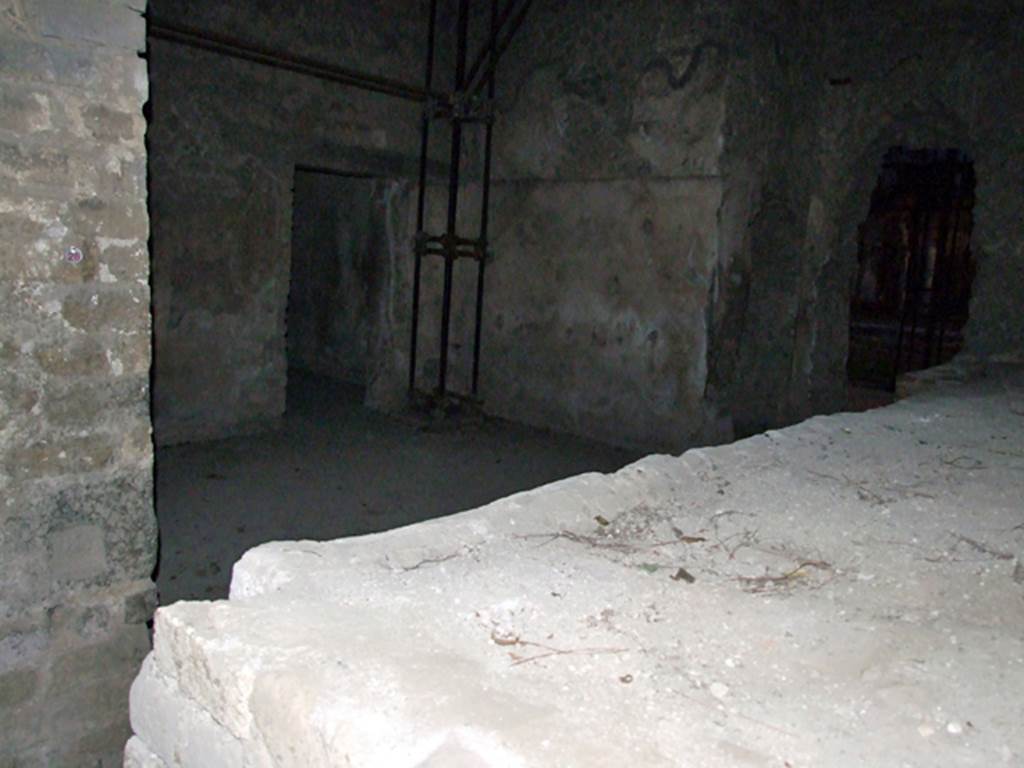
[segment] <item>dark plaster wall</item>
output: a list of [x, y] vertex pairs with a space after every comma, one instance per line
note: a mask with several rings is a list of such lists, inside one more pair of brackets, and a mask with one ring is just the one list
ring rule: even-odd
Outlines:
[[979, 178], [974, 248], [980, 264], [967, 332], [969, 352], [981, 355], [1019, 355], [1022, 345], [1021, 296], [1021, 177], [1020, 125], [1023, 9], [1013, 3], [913, 2], [900, 4], [819, 2], [782, 3], [745, 15], [731, 87], [724, 167], [727, 179], [723, 212], [723, 267], [718, 318], [711, 347], [713, 394], [735, 418], [738, 433], [747, 433], [845, 407], [850, 290], [856, 263], [856, 230], [865, 217], [884, 152], [892, 146], [962, 148], [974, 159]]
[[709, 398], [733, 418], [736, 433], [742, 435], [791, 422], [790, 377], [797, 324], [801, 319], [797, 286], [801, 267], [801, 248], [809, 200], [809, 189], [816, 170], [813, 161], [814, 131], [820, 108], [820, 3], [749, 3], [735, 16], [730, 41], [729, 81], [723, 162], [724, 190], [719, 219], [722, 252], [715, 287], [715, 302], [709, 349]]
[[503, 63], [500, 78], [495, 162], [494, 257], [488, 269], [481, 389], [487, 408], [504, 416], [619, 443], [669, 448], [729, 438], [730, 426], [706, 400], [708, 320], [719, 257], [718, 218], [722, 192], [721, 159], [731, 20], [727, 12], [699, 3], [561, 3], [539, 0]]
[[[213, 437], [267, 427], [282, 414], [285, 402], [286, 362], [285, 320], [291, 253], [292, 184], [296, 165], [311, 164], [346, 172], [402, 178], [415, 174], [419, 108], [413, 104], [154, 40], [150, 56], [153, 97], [150, 133], [155, 357], [154, 418], [158, 443]], [[419, 3], [273, 3], [185, 2], [162, 0], [153, 4], [154, 18], [188, 25], [398, 78], [420, 69], [422, 38]]]
[[[976, 245], [980, 266], [968, 346], [980, 355], [1020, 350], [1020, 176], [1020, 18], [1013, 4], [919, 0], [899, 5], [799, 0], [781, 2], [537, 2], [500, 68], [491, 259], [486, 280], [481, 396], [490, 413], [620, 443], [674, 449], [776, 426], [844, 406], [849, 292], [855, 258], [851, 245], [884, 151], [893, 144], [958, 145], [975, 157], [979, 175]], [[154, 120], [152, 125], [157, 437], [164, 441], [201, 438], [266, 426], [282, 411], [285, 373], [285, 308], [291, 248], [291, 182], [297, 162], [390, 178], [381, 196], [381, 278], [369, 321], [367, 402], [383, 409], [403, 406], [408, 352], [412, 224], [411, 198], [419, 107], [158, 43], [153, 49]], [[419, 78], [424, 31], [423, 2], [347, 3], [328, 14], [315, 3], [297, 3], [286, 15], [275, 5], [160, 1], [156, 14], [414, 81]], [[456, 268], [450, 383], [457, 392], [469, 390], [474, 269], [461, 262]], [[427, 389], [436, 381], [440, 272], [432, 261], [425, 268], [418, 382]], [[460, 234], [474, 235], [480, 164], [479, 133], [469, 132]], [[436, 126], [428, 217], [432, 232], [442, 228], [445, 143]], [[442, 42], [441, 84], [450, 65], [450, 40]]]
[[1018, 309], [1024, 299], [1024, 283], [1021, 279], [1024, 224], [1020, 212], [1024, 203], [1024, 158], [1019, 127], [1024, 117], [1024, 9], [1013, 3], [951, 2], [861, 3], [855, 12], [840, 2], [828, 6], [827, 45], [823, 51], [824, 74], [840, 85], [825, 85], [815, 144], [815, 175], [808, 212], [800, 287], [802, 314], [809, 319], [798, 335], [793, 376], [794, 414], [831, 409], [842, 401], [838, 388], [846, 362], [850, 281], [856, 264], [856, 226], [864, 219], [884, 152], [891, 146], [962, 148], [974, 159], [978, 180], [973, 247], [979, 264], [967, 331], [969, 352], [981, 355], [1020, 354], [1024, 341], [1024, 322]]
[[[489, 412], [622, 443], [674, 446], [729, 437], [729, 426], [705, 406], [707, 317], [717, 256], [717, 219], [722, 185], [718, 171], [724, 103], [724, 24], [720, 14], [689, 3], [643, 6], [660, 24], [632, 25], [633, 11], [611, 2], [573, 6], [541, 1], [509, 56], [503, 78], [493, 225], [494, 259], [488, 272], [481, 392]], [[370, 348], [369, 403], [383, 407], [401, 405], [406, 380], [411, 260], [411, 228], [407, 180], [416, 149], [417, 107], [157, 43], [153, 47], [152, 203], [154, 218], [155, 417], [158, 441], [196, 439], [265, 426], [284, 408], [284, 310], [289, 258], [291, 169], [299, 161], [396, 179], [385, 200], [387, 262]], [[285, 17], [257, 4], [247, 14], [226, 4], [156, 3], [155, 15], [214, 29], [232, 28], [260, 41], [325, 55], [331, 40], [356, 40], [351, 30], [363, 23], [371, 31], [357, 37], [366, 59], [347, 47], [334, 60], [412, 78], [419, 77], [423, 4], [375, 5], [376, 22], [343, 9], [323, 20], [309, 9]], [[451, 377], [455, 390], [468, 390], [473, 274], [468, 264], [458, 265]], [[440, 280], [436, 263], [426, 266], [420, 364], [426, 388], [436, 376]], [[480, 134], [468, 141], [466, 199], [460, 233], [473, 235]], [[430, 194], [431, 229], [439, 229], [445, 201], [437, 188]], [[445, 157], [439, 130], [433, 157]], [[314, 15], [319, 32], [306, 29]], [[603, 44], [609, 55], [593, 57]]]

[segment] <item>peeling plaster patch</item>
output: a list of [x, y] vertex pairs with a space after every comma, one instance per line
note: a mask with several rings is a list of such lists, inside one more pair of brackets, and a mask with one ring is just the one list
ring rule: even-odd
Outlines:
[[[116, 146], [111, 146], [108, 150], [108, 159], [104, 169], [110, 173], [118, 176], [122, 175], [124, 163], [133, 161], [137, 156], [132, 150]], [[130, 214], [130, 208], [126, 210]]]
[[47, 228], [46, 232], [46, 236], [56, 239], [62, 238], [68, 234], [68, 228], [61, 223], [56, 223]]
[[99, 266], [99, 281], [102, 283], [117, 283], [117, 278], [110, 270], [106, 263], [101, 263]]
[[100, 253], [105, 253], [108, 248], [112, 247], [129, 248], [137, 244], [140, 240], [136, 239], [110, 238], [104, 237], [97, 237], [95, 241], [98, 249]]
[[148, 71], [145, 67], [140, 67], [135, 70], [134, 81], [135, 89], [142, 99], [148, 98], [149, 94], [149, 84]]
[[121, 360], [114, 356], [114, 354], [109, 350], [107, 350], [106, 355], [109, 364], [113, 375], [118, 377], [123, 375], [124, 371], [124, 366]]

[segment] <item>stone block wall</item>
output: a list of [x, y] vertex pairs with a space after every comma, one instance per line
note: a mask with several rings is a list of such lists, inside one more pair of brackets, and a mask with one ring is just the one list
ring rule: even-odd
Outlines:
[[127, 731], [126, 703], [129, 684], [149, 646], [147, 624], [156, 601], [152, 581], [157, 538], [152, 499], [149, 387], [150, 346], [144, 101], [147, 97], [144, 24], [140, 4], [100, 0], [14, 0], [0, 3], [0, 472], [0, 766], [119, 766], [121, 743]]

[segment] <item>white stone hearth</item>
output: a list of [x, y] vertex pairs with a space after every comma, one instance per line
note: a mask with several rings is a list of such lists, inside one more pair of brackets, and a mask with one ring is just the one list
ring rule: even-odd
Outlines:
[[611, 475], [584, 475], [511, 497], [467, 513], [378, 535], [327, 542], [274, 542], [249, 551], [235, 567], [230, 600], [172, 604], [157, 612], [155, 646], [134, 686], [127, 766], [435, 768], [717, 766], [1013, 766], [1024, 760], [1024, 514], [1024, 376], [1001, 368], [969, 384], [948, 383], [879, 411], [819, 418], [727, 446], [689, 451], [681, 457], [652, 456]]

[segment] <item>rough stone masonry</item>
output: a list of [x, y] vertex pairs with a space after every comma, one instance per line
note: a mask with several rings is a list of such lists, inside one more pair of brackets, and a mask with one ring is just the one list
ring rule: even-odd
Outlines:
[[0, 0], [0, 495], [0, 766], [117, 766], [127, 729], [126, 697], [129, 685], [149, 644], [146, 625], [155, 603], [152, 574], [157, 541], [152, 495], [148, 379], [150, 363], [149, 275], [144, 104], [148, 90], [146, 64], [138, 53], [145, 48], [144, 0]]

